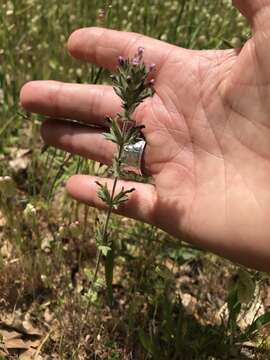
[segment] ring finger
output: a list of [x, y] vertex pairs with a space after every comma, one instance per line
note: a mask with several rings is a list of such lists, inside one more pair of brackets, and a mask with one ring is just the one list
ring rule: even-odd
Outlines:
[[90, 124], [94, 124], [106, 126], [105, 120], [106, 116], [114, 117], [121, 109], [121, 103], [119, 98], [114, 92], [112, 86], [64, 83], [55, 81], [34, 81], [25, 84], [21, 91], [20, 99], [23, 107], [28, 111], [55, 118], [64, 118], [76, 120]]
[[[41, 130], [42, 137], [46, 143], [62, 150], [88, 158], [106, 165], [111, 165], [113, 157], [117, 150], [116, 145], [104, 137], [104, 130], [96, 128], [92, 128], [76, 123], [68, 121], [55, 119], [48, 119], [43, 122]], [[143, 157], [142, 170], [145, 175], [150, 175], [150, 172], [144, 160], [147, 156], [148, 149], [147, 146]]]
[[111, 164], [116, 149], [116, 145], [105, 139], [102, 129], [97, 129], [68, 121], [55, 119], [50, 119], [43, 122], [41, 130], [41, 135], [46, 143], [53, 146], [73, 154], [81, 155], [82, 156], [107, 165]]

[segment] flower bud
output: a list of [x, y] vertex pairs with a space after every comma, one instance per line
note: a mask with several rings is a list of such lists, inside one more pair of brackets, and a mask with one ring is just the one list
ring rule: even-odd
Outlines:
[[68, 234], [68, 228], [64, 225], [60, 225], [57, 232], [56, 233], [56, 238], [60, 240], [66, 238]]
[[138, 50], [138, 55], [141, 56], [143, 55], [145, 49], [143, 47], [139, 47]]
[[29, 222], [33, 220], [35, 218], [36, 214], [36, 208], [30, 203], [29, 202], [23, 212], [24, 217], [27, 222]]
[[119, 56], [118, 59], [118, 65], [120, 66], [124, 66], [125, 62], [124, 58], [121, 56]]
[[15, 196], [16, 188], [15, 184], [13, 180], [10, 176], [9, 176], [4, 176], [0, 177], [0, 193], [5, 197], [12, 197], [14, 194]]
[[131, 64], [135, 66], [138, 66], [140, 62], [139, 58], [137, 57], [135, 57], [131, 59]]
[[156, 64], [151, 64], [149, 68], [149, 72], [151, 72], [155, 70], [156, 70]]

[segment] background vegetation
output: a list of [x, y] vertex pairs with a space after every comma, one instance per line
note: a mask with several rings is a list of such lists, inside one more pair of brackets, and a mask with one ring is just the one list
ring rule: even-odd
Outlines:
[[108, 75], [93, 66], [79, 63], [71, 59], [66, 50], [66, 41], [71, 32], [80, 27], [98, 25], [123, 30], [139, 32], [188, 48], [222, 48], [239, 45], [250, 35], [244, 19], [232, 8], [230, 1], [184, 0], [173, 1], [149, 0], [113, 0], [105, 2], [100, 0], [0, 0], [0, 243], [0, 359], [199, 359], [268, 359], [270, 342], [268, 322], [270, 305], [269, 280], [265, 275], [239, 268], [226, 261], [188, 246], [152, 227], [114, 216], [111, 232], [117, 243], [116, 271], [113, 285], [115, 302], [112, 308], [107, 307], [102, 271], [99, 275], [99, 287], [93, 291], [90, 287], [95, 261], [94, 225], [99, 212], [76, 203], [66, 197], [63, 184], [69, 175], [76, 173], [100, 173], [104, 170], [93, 162], [43, 146], [39, 135], [40, 117], [24, 113], [19, 104], [19, 90], [26, 81], [38, 79], [53, 79], [71, 82], [100, 83], [108, 81]]

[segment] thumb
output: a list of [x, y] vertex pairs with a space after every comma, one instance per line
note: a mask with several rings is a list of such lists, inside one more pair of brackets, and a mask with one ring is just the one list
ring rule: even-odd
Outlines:
[[[238, 62], [238, 66], [236, 68], [236, 77], [234, 80], [241, 83], [245, 83], [256, 85], [269, 84], [270, 76], [269, 62], [270, 60], [270, 0], [233, 0], [233, 3], [248, 20], [252, 28], [253, 37], [247, 43]], [[237, 73], [239, 77], [237, 80]]]
[[[261, 126], [265, 127], [269, 127], [269, 114], [270, 110], [269, 95], [270, 71], [269, 63], [270, 59], [270, 0], [233, 0], [234, 4], [248, 20], [252, 28], [252, 35], [240, 50], [238, 54], [229, 74], [226, 78], [222, 85], [222, 91], [224, 96], [224, 100], [229, 106], [232, 111], [236, 114], [239, 121], [236, 121], [233, 126], [239, 127], [239, 139], [244, 140], [246, 144], [254, 144], [254, 132], [259, 130], [258, 135], [262, 136]], [[263, 154], [266, 148], [260, 143], [256, 148], [256, 152]], [[248, 119], [251, 121], [248, 126]]]
[[233, 0], [233, 3], [248, 20], [252, 28], [253, 32], [259, 31], [267, 29], [270, 29], [270, 0]]

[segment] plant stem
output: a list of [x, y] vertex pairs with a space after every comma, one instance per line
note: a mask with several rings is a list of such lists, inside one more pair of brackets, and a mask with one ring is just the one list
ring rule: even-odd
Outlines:
[[[107, 243], [107, 235], [109, 222], [112, 212], [112, 207], [113, 203], [112, 201], [107, 211], [106, 218], [106, 220], [103, 231], [103, 237], [102, 235], [103, 241], [106, 245]], [[101, 259], [101, 255], [102, 255], [100, 250], [98, 250], [96, 265], [92, 283], [92, 285], [94, 285], [96, 281], [100, 263]], [[118, 179], [118, 177], [115, 177], [112, 190], [111, 197], [113, 199], [115, 192]]]
[[[108, 208], [106, 216], [106, 219], [103, 231], [102, 242], [107, 245], [108, 239], [107, 240], [108, 227], [112, 212], [113, 206], [113, 201], [112, 200], [111, 202]], [[95, 270], [92, 283], [92, 287], [94, 285], [96, 281], [99, 268], [101, 259], [101, 255], [102, 255], [100, 250], [98, 250], [96, 264]], [[119, 177], [120, 176], [116, 176], [114, 179], [113, 186], [111, 194], [111, 199], [114, 200], [113, 199], [115, 195], [116, 188]], [[125, 144], [121, 144], [123, 145], [120, 145], [118, 150], [117, 161], [120, 161], [122, 155], [123, 149]], [[127, 130], [127, 121], [131, 121], [129, 117], [127, 116], [126, 115], [126, 119], [123, 124], [123, 128], [122, 131], [124, 135]]]

